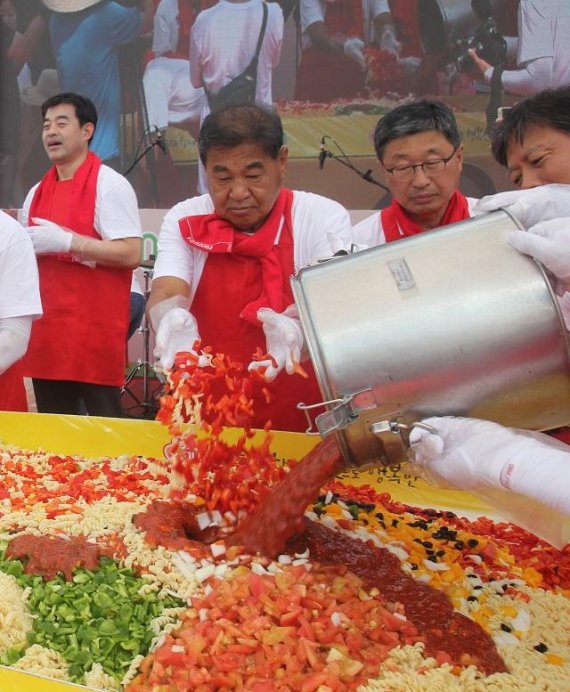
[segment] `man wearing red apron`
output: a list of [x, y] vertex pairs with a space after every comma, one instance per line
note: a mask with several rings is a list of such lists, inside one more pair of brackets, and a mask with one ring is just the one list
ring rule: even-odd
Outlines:
[[131, 272], [140, 262], [142, 240], [136, 195], [127, 180], [99, 160], [88, 148], [98, 120], [95, 108], [89, 99], [75, 94], [61, 94], [48, 99], [42, 106], [44, 148], [54, 165], [38, 185], [30, 191], [24, 203], [22, 219], [28, 226], [38, 261], [44, 317], [34, 325], [28, 351], [24, 363], [25, 375], [32, 377], [38, 412], [80, 414], [86, 409], [90, 415], [121, 416], [120, 388], [124, 380], [126, 336], [129, 319]]
[[4, 212], [0, 212], [0, 411], [27, 411], [27, 402], [23, 378], [21, 359], [27, 348], [33, 320], [41, 316], [42, 312], [37, 265], [32, 244], [24, 228]]
[[282, 186], [287, 160], [281, 121], [276, 113], [264, 106], [230, 106], [209, 115], [203, 123], [199, 141], [200, 157], [206, 169], [210, 193], [181, 202], [166, 215], [159, 236], [159, 247], [149, 305], [150, 316], [157, 333], [157, 355], [163, 367], [171, 368], [175, 352], [191, 349], [197, 337], [204, 346], [209, 346], [254, 369], [253, 355], [259, 349], [273, 358], [265, 362], [271, 402], [256, 400], [254, 426], [262, 427], [270, 420], [274, 429], [302, 431], [307, 427], [305, 416], [295, 407], [298, 402], [315, 403], [321, 400], [314, 374], [307, 363], [302, 366], [311, 374], [307, 380], [293, 373], [303, 347], [303, 335], [295, 312], [289, 279], [299, 268], [318, 258], [329, 257], [339, 249], [350, 249], [351, 233], [348, 212], [337, 203], [317, 195], [289, 190]]

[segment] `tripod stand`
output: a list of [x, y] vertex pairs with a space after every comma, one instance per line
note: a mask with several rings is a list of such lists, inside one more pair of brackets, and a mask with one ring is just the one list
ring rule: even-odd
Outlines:
[[[143, 351], [142, 356], [127, 374], [124, 385], [121, 389], [121, 396], [127, 394], [134, 403], [124, 409], [126, 414], [136, 418], [154, 419], [158, 411], [157, 394], [161, 387], [160, 381], [151, 392], [151, 375], [154, 371], [149, 359], [150, 355], [150, 325], [145, 314], [139, 331], [143, 337]], [[141, 263], [144, 277], [144, 296], [146, 305], [150, 294], [150, 285], [152, 277], [154, 262], [154, 258]], [[142, 373], [142, 399], [132, 390], [133, 379]], [[131, 415], [131, 411], [140, 409], [140, 415]]]

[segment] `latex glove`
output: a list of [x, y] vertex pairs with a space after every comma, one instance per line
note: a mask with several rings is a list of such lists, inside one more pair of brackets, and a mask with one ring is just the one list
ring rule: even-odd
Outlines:
[[401, 50], [401, 43], [397, 40], [394, 26], [390, 24], [386, 24], [382, 29], [378, 43], [379, 48], [390, 52], [398, 57]]
[[482, 198], [476, 205], [474, 209], [474, 215], [491, 212], [500, 208], [504, 208], [510, 213], [527, 229], [541, 222], [563, 217], [570, 217], [570, 185], [550, 184], [526, 190], [519, 190], [500, 193]]
[[[177, 353], [183, 351], [196, 353], [194, 348], [195, 342], [200, 340], [196, 319], [186, 308], [175, 307], [163, 313], [158, 322], [154, 354], [163, 369], [168, 370], [172, 368]], [[198, 359], [198, 365], [203, 366], [209, 363], [208, 357], [203, 354], [197, 355]], [[156, 325], [156, 320], [151, 317], [151, 321]]]
[[570, 283], [570, 217], [565, 217], [542, 222], [530, 227], [527, 232], [521, 231], [514, 231], [510, 233], [508, 239], [511, 245], [520, 252], [530, 256], [542, 263], [560, 281], [565, 284]]
[[363, 40], [353, 37], [345, 40], [343, 47], [344, 54], [349, 58], [357, 63], [361, 67], [363, 71], [366, 70], [366, 62], [363, 51], [365, 45]]
[[48, 220], [37, 218], [31, 219], [36, 225], [27, 229], [32, 241], [36, 255], [52, 253], [66, 253], [70, 252], [73, 238], [73, 232], [69, 230], [65, 230], [60, 226]]
[[492, 422], [469, 418], [437, 417], [425, 419], [424, 423], [436, 429], [437, 434], [415, 427], [409, 437], [415, 464], [438, 481], [442, 480], [451, 486], [469, 490], [483, 490], [493, 488], [513, 491], [532, 498], [566, 514], [570, 514], [570, 447], [541, 433], [511, 429]]
[[291, 305], [282, 313], [278, 313], [269, 308], [261, 308], [256, 314], [262, 325], [266, 339], [267, 353], [271, 355], [274, 360], [252, 361], [248, 367], [249, 372], [264, 368], [264, 379], [270, 383], [284, 369], [290, 375], [296, 371], [296, 366], [300, 362], [304, 341], [302, 330], [297, 315], [296, 305]]

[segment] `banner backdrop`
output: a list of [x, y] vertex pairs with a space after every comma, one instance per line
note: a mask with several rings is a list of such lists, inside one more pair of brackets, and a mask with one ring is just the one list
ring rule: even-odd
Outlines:
[[[449, 104], [456, 112], [467, 153], [462, 186], [467, 195], [478, 196], [508, 187], [508, 181], [489, 155], [487, 106], [491, 97], [489, 79], [476, 69], [467, 51], [472, 48], [491, 65], [504, 64], [503, 89], [494, 98], [507, 106], [522, 95], [570, 82], [570, 3], [563, 0], [280, 0], [271, 3], [259, 53], [256, 99], [274, 105], [283, 118], [291, 158], [287, 185], [332, 196], [349, 208], [379, 208], [388, 202], [382, 191], [339, 161], [353, 165], [358, 172], [379, 175], [370, 135], [378, 119], [397, 104], [419, 97], [433, 96]], [[41, 141], [41, 102], [60, 91], [78, 91], [94, 100], [100, 116], [93, 148], [108, 164], [128, 175], [139, 196], [139, 206], [166, 208], [197, 192], [198, 170], [196, 143], [200, 122], [209, 109], [206, 92], [215, 92], [243, 70], [252, 58], [261, 32], [261, 1], [167, 0], [2, 0], [0, 7], [1, 96], [0, 101], [0, 208], [20, 207], [28, 190], [50, 166]], [[548, 83], [525, 81], [530, 64], [547, 56], [555, 65]], [[322, 144], [331, 155], [319, 171], [318, 155]]]

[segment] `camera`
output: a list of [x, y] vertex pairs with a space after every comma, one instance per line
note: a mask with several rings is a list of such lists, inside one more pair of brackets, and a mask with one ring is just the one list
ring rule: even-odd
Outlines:
[[451, 40], [451, 53], [453, 61], [460, 72], [467, 72], [475, 66], [468, 51], [473, 48], [481, 58], [494, 66], [504, 63], [506, 58], [507, 46], [505, 39], [499, 31], [495, 20], [491, 17], [485, 17], [473, 34], [467, 37], [457, 37]]

